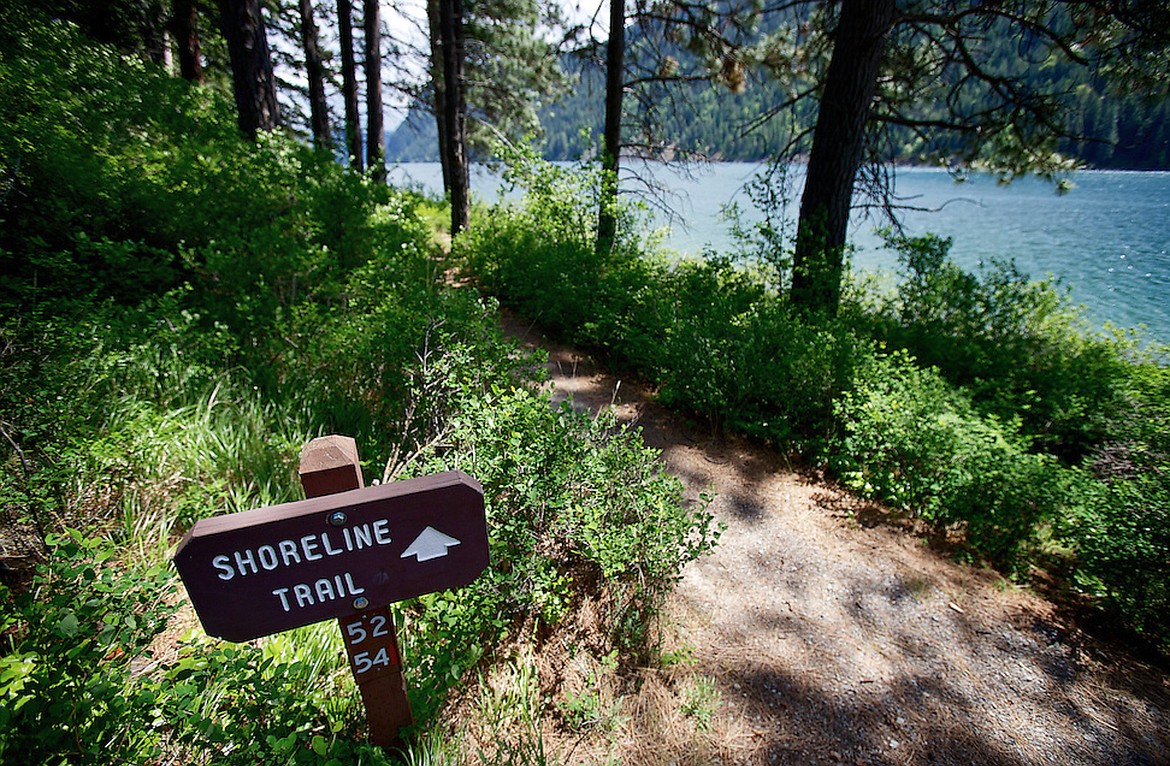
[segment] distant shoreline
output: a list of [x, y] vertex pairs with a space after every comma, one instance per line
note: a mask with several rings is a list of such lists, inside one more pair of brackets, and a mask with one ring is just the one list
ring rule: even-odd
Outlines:
[[[664, 160], [625, 158], [640, 163], [651, 163], [660, 165], [684, 167], [688, 165], [696, 167], [707, 165], [727, 166], [736, 165], [765, 165], [769, 160], [731, 159], [717, 159], [679, 163]], [[1095, 173], [1170, 174], [1170, 168], [1162, 169], [1113, 167], [1085, 167], [1068, 171], [1073, 174]], [[935, 171], [948, 174], [950, 169], [934, 164], [917, 163], [896, 161], [891, 163], [894, 168], [921, 171]], [[407, 160], [387, 158], [387, 163], [389, 167], [408, 165], [440, 165], [438, 158], [431, 160]], [[545, 159], [549, 162], [560, 165], [575, 164], [583, 161], [579, 159]], [[971, 174], [994, 175], [992, 171], [975, 169], [963, 171]], [[471, 163], [473, 167], [485, 167], [487, 163], [479, 161]], [[806, 160], [802, 159], [792, 164], [804, 164]]]

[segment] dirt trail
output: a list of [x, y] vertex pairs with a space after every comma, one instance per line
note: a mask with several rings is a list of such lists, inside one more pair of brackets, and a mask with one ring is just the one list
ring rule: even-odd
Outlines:
[[[671, 724], [646, 713], [646, 701], [635, 702], [624, 729], [611, 735], [609, 745], [622, 763], [890, 764], [1170, 764], [1170, 682], [1165, 669], [1146, 664], [1123, 649], [1103, 645], [1065, 622], [1048, 601], [1004, 583], [995, 573], [958, 565], [936, 552], [877, 509], [795, 474], [779, 455], [735, 438], [713, 437], [653, 403], [644, 389], [606, 374], [572, 349], [549, 342], [521, 320], [509, 319], [505, 329], [525, 343], [547, 349], [557, 398], [571, 398], [576, 408], [616, 406], [620, 418], [641, 426], [646, 443], [660, 450], [667, 468], [682, 479], [691, 498], [710, 488], [718, 495], [711, 509], [727, 526], [715, 553], [689, 567], [670, 607], [675, 640], [694, 655], [693, 673], [714, 683], [718, 702], [704, 737], [671, 738]], [[656, 747], [654, 740], [653, 726], [664, 730]], [[573, 762], [593, 762], [577, 751]]]

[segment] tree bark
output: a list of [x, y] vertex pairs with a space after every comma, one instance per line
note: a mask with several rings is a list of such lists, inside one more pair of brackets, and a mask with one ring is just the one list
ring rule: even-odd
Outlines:
[[144, 6], [143, 35], [143, 43], [145, 56], [151, 63], [166, 66], [169, 53], [169, 42], [167, 38], [167, 11], [162, 0], [153, 0]]
[[618, 194], [618, 179], [620, 167], [622, 112], [624, 80], [625, 26], [626, 21], [624, 0], [610, 0], [610, 36], [607, 44], [604, 143], [596, 248], [597, 254], [608, 254], [612, 249], [616, 235], [616, 222], [615, 211]]
[[329, 128], [329, 118], [325, 90], [325, 69], [319, 48], [318, 33], [311, 0], [299, 0], [302, 42], [305, 57], [309, 91], [311, 128], [315, 147], [326, 148], [333, 146]]
[[342, 60], [343, 98], [345, 109], [346, 146], [351, 167], [360, 172], [364, 172], [364, 165], [360, 121], [359, 101], [353, 38], [352, 7], [351, 0], [337, 0], [340, 50]]
[[202, 62], [201, 42], [198, 30], [198, 12], [196, 0], [174, 0], [172, 11], [171, 30], [175, 39], [179, 61], [180, 75], [186, 80], [200, 83], [204, 82]]
[[862, 161], [866, 128], [878, 82], [887, 36], [896, 18], [896, 0], [843, 0], [808, 164], [805, 188], [802, 196], [794, 257], [791, 297], [794, 304], [807, 312], [835, 315], [839, 306], [843, 259], [855, 180]]
[[452, 187], [449, 163], [449, 153], [446, 118], [446, 90], [444, 82], [445, 68], [441, 35], [441, 27], [438, 0], [428, 0], [427, 4], [429, 35], [431, 54], [431, 77], [433, 92], [433, 115], [436, 122], [444, 194], [449, 197]]
[[233, 76], [233, 87], [237, 106], [239, 127], [246, 136], [254, 139], [260, 130], [271, 131], [279, 124], [279, 113], [276, 95], [276, 85], [259, 0], [219, 0], [222, 29], [228, 48]]
[[451, 223], [451, 235], [454, 236], [468, 227], [470, 214], [469, 173], [469, 163], [466, 148], [466, 121], [467, 109], [464, 90], [464, 53], [463, 6], [461, 0], [438, 0], [440, 31], [440, 45], [442, 50], [444, 102], [443, 115], [447, 149], [446, 162], [450, 179]]
[[373, 179], [384, 183], [387, 175], [385, 163], [385, 138], [383, 130], [381, 37], [379, 0], [363, 0], [363, 19], [365, 43], [365, 58], [367, 129], [367, 167]]

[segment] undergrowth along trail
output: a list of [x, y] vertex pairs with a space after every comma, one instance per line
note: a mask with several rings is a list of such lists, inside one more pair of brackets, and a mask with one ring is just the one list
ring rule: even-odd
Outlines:
[[669, 606], [668, 652], [690, 659], [689, 690], [709, 686], [710, 719], [703, 737], [679, 736], [681, 711], [662, 716], [647, 714], [657, 687], [644, 688], [625, 706], [630, 713], [619, 733], [597, 734], [573, 748], [572, 762], [589, 763], [608, 755], [626, 763], [973, 764], [1036, 764], [1163, 763], [1170, 748], [1170, 677], [1163, 667], [1079, 629], [1063, 611], [1034, 593], [1009, 584], [994, 572], [954, 563], [913, 533], [903, 519], [794, 471], [780, 455], [741, 439], [713, 436], [653, 402], [645, 388], [607, 374], [574, 349], [547, 341], [531, 324], [510, 315], [505, 328], [525, 344], [547, 348], [555, 398], [570, 398], [578, 409], [616, 408], [619, 419], [640, 425], [648, 445], [660, 450], [667, 468], [683, 480], [691, 497], [713, 490], [712, 510], [727, 526], [713, 555], [690, 564]]

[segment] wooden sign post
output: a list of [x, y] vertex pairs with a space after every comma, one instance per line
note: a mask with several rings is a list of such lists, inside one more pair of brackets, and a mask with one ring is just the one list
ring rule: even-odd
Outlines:
[[[393, 616], [387, 607], [383, 605], [378, 608], [367, 609], [350, 617], [339, 617], [338, 622], [354, 678], [360, 692], [367, 715], [369, 742], [385, 747], [398, 740], [401, 728], [412, 724], [413, 720], [403, 675]], [[314, 439], [302, 449], [298, 473], [307, 499], [364, 487], [355, 441], [351, 437], [331, 436]]]
[[338, 619], [353, 672], [367, 710], [370, 742], [386, 746], [397, 739], [400, 727], [412, 722], [389, 603], [471, 583], [489, 564], [487, 533], [482, 488], [471, 476], [455, 471], [363, 489], [355, 442], [347, 437], [331, 436], [313, 440], [302, 452], [300, 471], [307, 500], [197, 521], [177, 548], [174, 561], [200, 621], [208, 634], [239, 642], [332, 618]]

